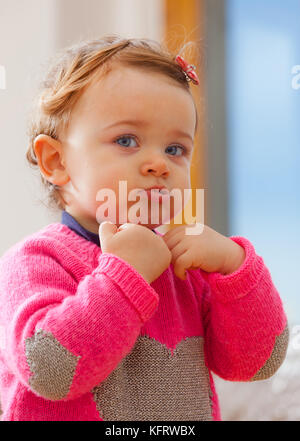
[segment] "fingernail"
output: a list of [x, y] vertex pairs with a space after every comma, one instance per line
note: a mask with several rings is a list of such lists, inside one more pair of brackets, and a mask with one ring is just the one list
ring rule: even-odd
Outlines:
[[128, 226], [128, 224], [126, 223], [124, 224], [123, 224], [119, 227], [120, 229], [125, 228], [129, 227]]

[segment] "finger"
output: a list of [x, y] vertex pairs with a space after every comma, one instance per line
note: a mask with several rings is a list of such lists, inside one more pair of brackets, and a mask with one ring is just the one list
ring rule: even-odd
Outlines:
[[163, 238], [165, 242], [168, 246], [171, 249], [177, 245], [183, 238], [182, 233], [181, 233], [177, 231], [173, 233], [171, 233], [173, 234], [166, 237], [164, 236]]
[[133, 226], [134, 225], [136, 224], [127, 223], [123, 223], [125, 224], [120, 225], [117, 230], [117, 231], [121, 231], [127, 228], [129, 228]]
[[99, 226], [99, 232], [100, 246], [102, 249], [103, 242], [110, 238], [111, 237], [116, 233], [117, 229], [116, 225], [112, 223], [109, 221], [103, 221]]
[[164, 238], [164, 240], [170, 250], [171, 250], [177, 245], [181, 242], [182, 239], [180, 235], [175, 235], [167, 239]]
[[179, 243], [178, 245], [171, 249], [172, 259], [172, 263], [175, 264], [176, 260], [187, 251], [187, 250], [182, 243]]
[[178, 234], [181, 230], [180, 231], [179, 227], [175, 227], [171, 229], [168, 232], [164, 234], [163, 238], [169, 239], [174, 236]]
[[181, 280], [185, 280], [186, 278], [186, 270], [190, 267], [189, 256], [187, 253], [183, 253], [185, 254], [180, 255], [176, 261], [174, 267], [174, 272]]

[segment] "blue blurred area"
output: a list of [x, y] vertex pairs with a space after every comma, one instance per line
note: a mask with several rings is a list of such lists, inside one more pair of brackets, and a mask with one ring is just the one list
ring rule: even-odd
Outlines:
[[300, 88], [297, 90], [292, 87], [292, 67], [300, 64], [300, 0], [226, 0], [226, 87], [228, 142], [229, 209], [230, 235], [242, 235], [252, 241], [258, 254], [262, 256], [271, 273], [274, 282], [281, 295], [290, 323], [300, 324], [300, 192]]

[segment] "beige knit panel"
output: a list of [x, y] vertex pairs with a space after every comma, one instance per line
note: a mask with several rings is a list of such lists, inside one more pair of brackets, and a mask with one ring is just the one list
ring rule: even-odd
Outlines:
[[65, 397], [68, 393], [73, 380], [74, 375], [77, 363], [80, 357], [75, 356], [71, 353], [50, 333], [39, 329], [33, 336], [25, 340], [27, 361], [33, 375], [29, 379], [29, 383], [33, 390], [46, 399], [55, 400], [59, 400]]
[[285, 358], [287, 350], [289, 338], [289, 334], [288, 323], [284, 330], [280, 335], [276, 337], [274, 347], [270, 357], [266, 362], [262, 368], [254, 375], [250, 381], [264, 380], [271, 377], [278, 369], [283, 362]]
[[165, 421], [172, 420], [178, 421], [189, 420], [212, 420], [212, 411], [210, 383], [208, 370], [205, 365], [203, 347], [204, 341], [203, 337], [191, 337], [181, 341], [173, 352], [163, 344], [147, 336], [139, 336], [133, 349], [121, 362], [116, 369], [98, 386], [92, 390], [95, 402], [101, 418], [108, 421], [116, 420], [123, 421], [156, 421], [161, 420]]

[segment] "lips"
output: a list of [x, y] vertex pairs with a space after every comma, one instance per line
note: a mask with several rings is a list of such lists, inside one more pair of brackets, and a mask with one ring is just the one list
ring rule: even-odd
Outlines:
[[161, 194], [168, 194], [169, 192], [166, 187], [162, 186], [153, 186], [151, 187], [143, 189], [148, 193], [151, 193], [151, 190], [156, 190], [152, 193], [157, 193], [159, 192]]

